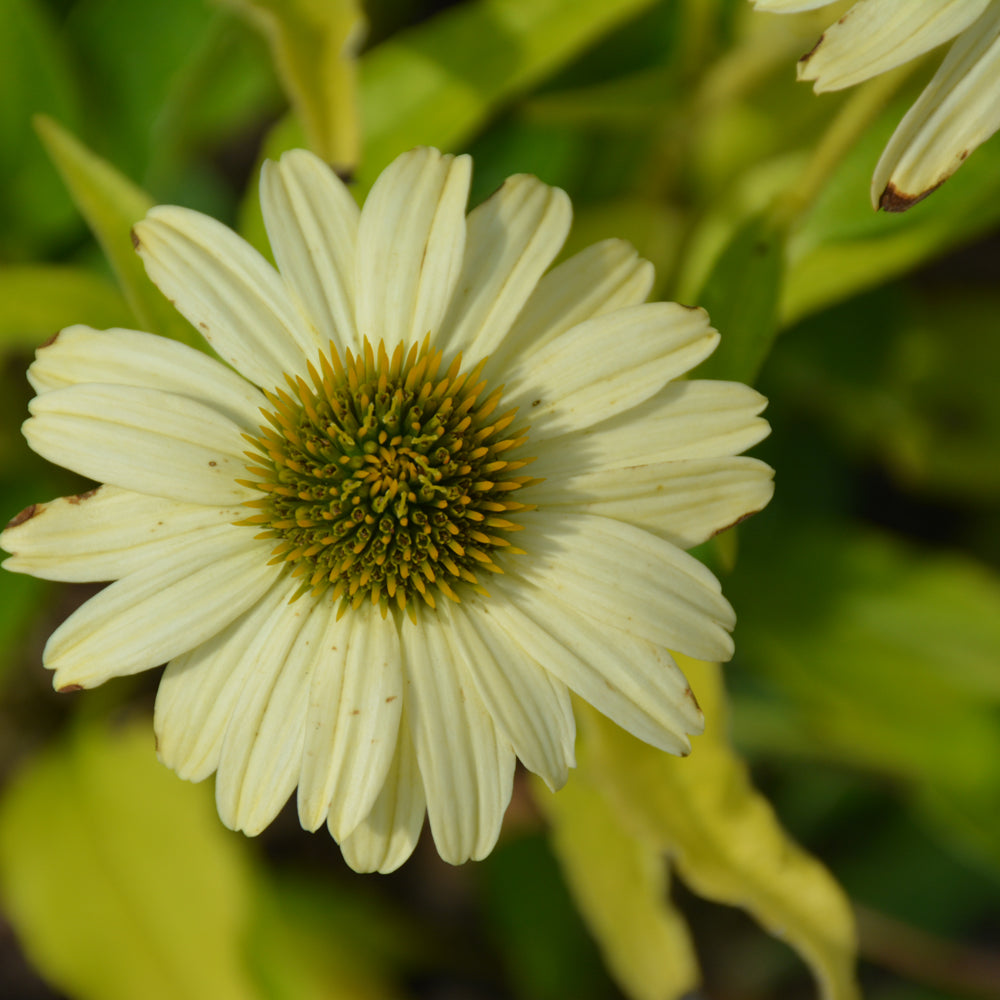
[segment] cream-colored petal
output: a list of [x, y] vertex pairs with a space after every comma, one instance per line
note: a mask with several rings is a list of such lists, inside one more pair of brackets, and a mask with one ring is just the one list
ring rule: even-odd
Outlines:
[[665, 648], [597, 620], [584, 608], [565, 603], [554, 593], [503, 577], [491, 584], [492, 599], [476, 599], [478, 615], [491, 619], [510, 644], [524, 651], [604, 714], [638, 738], [670, 753], [685, 754], [691, 749], [687, 735], [701, 732], [703, 725], [702, 715], [679, 668]]
[[436, 336], [461, 271], [466, 236], [465, 213], [472, 163], [468, 156], [453, 157], [428, 148], [417, 148], [398, 157], [376, 180], [362, 210], [359, 232], [355, 291], [358, 335], [376, 344], [383, 339], [390, 356], [397, 345], [421, 341], [429, 333]]
[[33, 399], [29, 405], [32, 416], [22, 427], [31, 448], [50, 461], [97, 481], [147, 494], [212, 506], [237, 505], [255, 494], [235, 481], [247, 475], [241, 428], [215, 410], [186, 397], [149, 388], [88, 383], [48, 392]]
[[403, 694], [403, 683], [398, 632], [393, 616], [383, 619], [379, 609], [367, 603], [348, 611], [339, 623], [333, 622], [324, 640], [324, 657], [311, 682], [304, 751], [298, 797], [299, 817], [304, 828], [314, 830], [326, 820], [336, 840], [345, 839], [371, 810], [385, 781], [395, 752]]
[[610, 472], [640, 465], [684, 460], [717, 458], [737, 454], [762, 440], [769, 432], [769, 423], [757, 416], [766, 405], [766, 398], [741, 383], [692, 380], [672, 383], [639, 406], [607, 421], [555, 439], [538, 442], [529, 434], [530, 449], [538, 458], [531, 468], [533, 475], [555, 481], [588, 472]]
[[704, 565], [675, 546], [643, 530], [610, 518], [557, 511], [543, 510], [523, 513], [521, 520], [526, 529], [518, 535], [518, 544], [528, 554], [511, 559], [508, 570], [585, 615], [653, 643], [696, 658], [714, 662], [728, 660], [734, 651], [730, 633], [736, 621], [732, 608], [722, 595], [718, 581]]
[[154, 724], [159, 759], [186, 780], [201, 781], [215, 771], [218, 765], [224, 738], [233, 712], [258, 665], [259, 652], [273, 630], [284, 618], [285, 611], [298, 586], [298, 581], [283, 575], [274, 581], [269, 590], [244, 613], [207, 641], [170, 661], [161, 679], [156, 698]]
[[438, 347], [448, 351], [461, 351], [472, 361], [491, 355], [505, 336], [540, 279], [563, 245], [572, 222], [572, 207], [567, 194], [528, 175], [516, 175], [507, 179], [499, 189], [468, 216], [464, 262], [452, 300], [435, 342]]
[[359, 342], [355, 325], [354, 304], [355, 262], [360, 211], [350, 192], [329, 166], [312, 153], [302, 149], [285, 152], [279, 162], [265, 161], [261, 175], [261, 205], [270, 244], [283, 279], [297, 297], [324, 342], [331, 341], [342, 351], [345, 346], [357, 350]]
[[494, 846], [511, 793], [515, 756], [508, 744], [501, 743], [490, 716], [460, 665], [462, 654], [450, 632], [436, 612], [418, 613], [417, 624], [404, 617], [400, 631], [407, 679], [407, 704], [418, 764], [426, 795], [428, 815], [435, 844], [441, 857], [451, 865], [485, 857]]
[[241, 693], [232, 711], [222, 743], [215, 786], [217, 807], [221, 819], [229, 827], [254, 837], [270, 824], [289, 798], [299, 779], [305, 732], [310, 676], [323, 657], [322, 641], [331, 612], [329, 603], [307, 596], [279, 606], [266, 631], [249, 649], [255, 667], [244, 675]]
[[670, 303], [648, 303], [587, 320], [537, 350], [527, 350], [512, 367], [506, 379], [504, 406], [518, 406], [521, 418], [530, 420], [532, 443], [584, 428], [634, 407], [656, 393], [668, 381], [685, 372], [709, 355], [718, 343], [719, 334], [710, 327], [706, 312]]
[[225, 225], [198, 212], [174, 206], [156, 206], [134, 229], [137, 248], [151, 279], [201, 333], [223, 359], [250, 380], [268, 391], [284, 383], [284, 373], [306, 374], [308, 361], [314, 359], [325, 344], [299, 311], [278, 274], [258, 252]]
[[938, 71], [893, 134], [875, 170], [872, 183], [872, 204], [892, 211], [903, 210], [926, 196], [951, 175], [974, 149], [1000, 129], [1000, 3], [995, 3], [956, 40]]
[[267, 565], [271, 546], [254, 538], [252, 530], [227, 524], [185, 537], [164, 560], [112, 583], [71, 615], [51, 636], [44, 650], [44, 665], [56, 671], [54, 687], [94, 687], [111, 677], [135, 673], [163, 663], [208, 640], [260, 599], [280, 570]]
[[491, 355], [492, 371], [506, 371], [525, 351], [539, 348], [578, 324], [606, 313], [643, 303], [649, 295], [655, 277], [653, 265], [640, 257], [631, 245], [621, 240], [609, 239], [590, 246], [562, 263], [543, 276], [534, 289], [507, 335]]
[[463, 651], [463, 663], [498, 731], [511, 745], [515, 753], [528, 769], [540, 775], [554, 791], [567, 781], [569, 768], [575, 766], [575, 720], [566, 686], [511, 642], [490, 617], [479, 614], [477, 605], [466, 602], [458, 606], [443, 602], [439, 612], [451, 630], [457, 646]]
[[773, 493], [773, 469], [752, 457], [732, 457], [654, 463], [630, 467], [589, 471], [566, 477], [546, 479], [531, 491], [530, 500], [546, 510], [595, 514], [620, 520], [655, 533], [682, 549], [692, 548], [766, 506]]
[[154, 389], [188, 397], [216, 410], [246, 430], [255, 431], [262, 421], [260, 409], [268, 404], [259, 390], [228, 368], [201, 352], [164, 337], [126, 329], [97, 330], [79, 325], [63, 329], [52, 342], [36, 351], [36, 359], [27, 372], [29, 381], [38, 394], [80, 383], [121, 384]]
[[400, 720], [396, 750], [380, 794], [368, 815], [340, 845], [346, 863], [355, 871], [388, 873], [395, 870], [409, 858], [418, 842], [426, 811], [425, 798], [405, 705]]
[[927, 52], [963, 31], [979, 17], [991, 0], [861, 0], [825, 32], [820, 43], [797, 64], [799, 80], [815, 81], [814, 91], [818, 93], [846, 88], [901, 65]]
[[115, 580], [170, 558], [171, 551], [187, 537], [246, 516], [246, 509], [209, 507], [144, 495], [106, 485], [94, 491], [31, 506], [0, 535], [0, 546], [14, 554], [2, 565], [9, 571], [28, 573], [36, 577], [69, 582], [91, 582]]
[[833, 4], [837, 0], [752, 0], [755, 9], [768, 12], [779, 13], [793, 13], [812, 10]]

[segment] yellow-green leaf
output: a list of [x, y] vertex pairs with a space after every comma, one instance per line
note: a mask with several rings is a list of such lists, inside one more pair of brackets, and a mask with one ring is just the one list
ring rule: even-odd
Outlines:
[[0, 316], [0, 343], [3, 347], [33, 348], [66, 326], [77, 322], [100, 328], [126, 326], [133, 321], [132, 313], [120, 292], [109, 281], [97, 274], [79, 267], [55, 265], [11, 266], [0, 271], [0, 301], [4, 304]]
[[254, 1000], [258, 994], [244, 967], [243, 933], [252, 892], [240, 842], [219, 824], [209, 789], [182, 783], [155, 760], [150, 719], [113, 732], [99, 722], [85, 725], [26, 767], [9, 786], [0, 804], [0, 890], [4, 910], [31, 961], [51, 983], [77, 1000]]
[[787, 836], [766, 800], [751, 786], [745, 766], [726, 739], [726, 703], [719, 667], [681, 658], [683, 668], [706, 713], [706, 733], [695, 741], [690, 758], [670, 757], [640, 742], [589, 708], [580, 714], [591, 746], [594, 779], [625, 821], [673, 858], [677, 873], [694, 891], [714, 901], [745, 907], [768, 931], [791, 945], [812, 968], [826, 1000], [853, 1000], [858, 997], [853, 970], [855, 947], [854, 924], [848, 901], [828, 870]]
[[352, 171], [358, 163], [361, 131], [358, 115], [356, 53], [367, 27], [358, 0], [224, 0], [259, 28], [270, 44], [275, 67], [311, 147], [317, 154], [342, 171]]
[[686, 923], [668, 897], [668, 872], [663, 854], [655, 843], [637, 836], [623, 826], [622, 817], [580, 769], [560, 792], [552, 794], [540, 780], [533, 783], [535, 799], [551, 823], [552, 845], [579, 911], [599, 944], [609, 971], [631, 1000], [676, 1000], [699, 985], [697, 962]]
[[35, 127], [74, 201], [104, 251], [140, 328], [201, 348], [205, 346], [201, 338], [170, 304], [147, 277], [143, 266], [131, 243], [131, 228], [153, 205], [152, 198], [107, 162], [95, 154], [53, 120], [44, 116], [36, 116]]
[[505, 99], [528, 90], [613, 28], [652, 5], [649, 0], [470, 0], [386, 41], [365, 54], [361, 62], [361, 104], [365, 135], [361, 182], [365, 188], [393, 157], [415, 145], [428, 144], [453, 150], [469, 139]]

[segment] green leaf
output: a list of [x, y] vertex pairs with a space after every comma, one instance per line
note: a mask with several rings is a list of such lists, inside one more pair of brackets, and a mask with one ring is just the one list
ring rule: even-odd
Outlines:
[[396, 958], [379, 937], [407, 942], [419, 938], [412, 926], [401, 925], [395, 915], [363, 892], [351, 891], [340, 884], [311, 877], [309, 881], [286, 876], [262, 882], [256, 903], [249, 941], [252, 965], [268, 1000], [390, 1000], [398, 995], [385, 980]]
[[726, 739], [727, 719], [724, 688], [718, 666], [678, 658], [705, 711], [706, 733], [695, 741], [690, 758], [673, 758], [637, 740], [591, 709], [581, 712], [585, 736], [590, 740], [593, 778], [627, 824], [632, 825], [647, 842], [672, 855], [677, 873], [694, 891], [714, 901], [745, 907], [767, 930], [793, 947], [811, 967], [827, 1000], [851, 1000], [859, 996], [853, 974], [855, 945], [853, 920], [848, 901], [828, 871], [785, 834], [767, 801], [751, 786], [745, 766]]
[[112, 267], [127, 301], [142, 328], [203, 349], [205, 343], [163, 296], [146, 275], [144, 268], [131, 243], [131, 228], [154, 205], [151, 197], [86, 147], [51, 119], [40, 115], [36, 120], [36, 129], [78, 207], [101, 246]]
[[243, 966], [242, 940], [247, 907], [252, 895], [240, 841], [219, 825], [209, 790], [185, 784], [156, 762], [149, 719], [114, 731], [99, 723], [85, 724], [28, 766], [14, 779], [0, 803], [0, 887], [5, 911], [33, 964], [60, 990], [80, 1000], [251, 1000], [258, 995]]
[[4, 348], [32, 349], [67, 325], [82, 323], [98, 328], [129, 325], [133, 320], [131, 311], [119, 291], [107, 279], [82, 268], [58, 265], [15, 266], [0, 270], [0, 300], [5, 304], [0, 316], [0, 344]]
[[885, 776], [968, 855], [1000, 872], [1000, 855], [994, 839], [1000, 820], [1000, 586], [996, 573], [966, 557], [911, 548], [878, 533], [851, 531], [834, 521], [795, 526], [784, 519], [779, 545], [747, 532], [739, 573], [731, 580], [730, 595], [741, 612], [740, 655], [749, 673], [764, 681], [786, 727], [773, 745], [767, 728], [748, 733], [758, 751], [825, 759]]
[[341, 170], [352, 171], [359, 159], [361, 129], [358, 117], [356, 53], [367, 26], [358, 0], [225, 0], [228, 4], [257, 26], [269, 41], [276, 68], [311, 147], [318, 155]]
[[552, 844], [578, 908], [601, 947], [608, 968], [626, 995], [635, 1000], [676, 1000], [700, 985], [697, 961], [685, 920], [669, 901], [667, 864], [656, 842], [635, 834], [624, 825], [622, 815], [587, 777], [583, 762], [560, 792], [552, 794], [541, 781], [533, 781], [534, 798], [551, 824]]
[[1000, 221], [1000, 145], [995, 141], [985, 144], [963, 164], [961, 170], [930, 197], [901, 215], [872, 211], [868, 196], [869, 177], [885, 141], [908, 106], [908, 95], [893, 104], [850, 153], [831, 177], [816, 205], [789, 242], [788, 272], [780, 307], [782, 323], [789, 324], [810, 313], [909, 272], [928, 261], [989, 231]]
[[713, 324], [722, 336], [717, 350], [697, 369], [697, 377], [753, 383], [773, 343], [777, 330], [777, 309], [783, 280], [785, 239], [783, 231], [762, 215], [750, 219], [738, 229], [717, 260], [696, 301], [707, 310]]
[[75, 123], [78, 117], [78, 86], [73, 78], [70, 63], [47, 5], [36, 0], [0, 0], [0, 93], [4, 94], [0, 106], [0, 216], [5, 221], [0, 231], [0, 246], [6, 259], [36, 256], [49, 242], [77, 224], [72, 207], [31, 129], [31, 116], [42, 111]]
[[611, 29], [652, 5], [652, 0], [513, 0], [469, 0], [375, 47], [361, 59], [361, 105], [365, 136], [363, 161], [359, 179], [366, 188], [392, 158], [414, 145], [427, 144], [453, 150], [467, 141], [507, 99], [526, 91], [575, 57]]

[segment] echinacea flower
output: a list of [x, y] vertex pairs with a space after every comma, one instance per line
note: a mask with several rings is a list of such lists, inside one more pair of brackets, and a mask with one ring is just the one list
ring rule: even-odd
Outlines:
[[677, 379], [711, 352], [719, 339], [702, 310], [647, 302], [653, 268], [622, 241], [600, 242], [548, 271], [571, 226], [568, 196], [530, 176], [515, 176], [466, 217], [471, 160], [420, 148], [398, 158], [375, 183], [362, 212], [328, 166], [298, 150], [265, 165], [261, 185], [263, 214], [278, 270], [220, 222], [181, 207], [156, 207], [134, 231], [148, 274], [228, 364], [147, 332], [70, 327], [40, 351], [28, 374], [36, 393], [24, 431], [30, 446], [45, 458], [105, 484], [92, 492], [28, 508], [2, 535], [9, 569], [67, 581], [116, 580], [76, 611], [50, 638], [43, 656], [59, 690], [86, 688], [167, 662], [154, 709], [158, 754], [181, 777], [198, 781], [215, 772], [218, 809], [226, 825], [255, 835], [269, 824], [296, 788], [300, 823], [312, 831], [324, 823], [357, 870], [391, 871], [411, 854], [427, 813], [437, 849], [452, 864], [485, 856], [496, 842], [517, 758], [557, 789], [575, 762], [572, 690], [638, 737], [671, 753], [686, 753], [703, 720], [670, 649], [710, 661], [729, 658], [734, 615], [711, 572], [683, 551], [767, 504], [772, 470], [740, 452], [766, 435], [762, 397], [742, 384]]
[[[1000, 128], [1000, 0], [858, 0], [798, 64], [798, 79], [813, 81], [816, 93], [843, 89], [898, 66], [950, 40], [955, 39], [939, 69], [895, 131], [874, 170], [871, 192], [874, 207], [901, 212], [928, 195], [956, 171], [967, 156]], [[757, 9], [779, 13], [789, 13], [823, 7], [833, 0], [753, 0]]]

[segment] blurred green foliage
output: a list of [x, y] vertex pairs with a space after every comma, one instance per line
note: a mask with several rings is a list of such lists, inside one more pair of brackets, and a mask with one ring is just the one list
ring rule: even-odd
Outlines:
[[[851, 997], [850, 922], [830, 877], [790, 837], [824, 862], [860, 907], [861, 982], [875, 1000], [1000, 995], [1000, 968], [987, 946], [1000, 924], [1000, 462], [1000, 282], [1000, 141], [987, 142], [942, 189], [902, 217], [872, 213], [867, 182], [885, 140], [934, 67], [932, 59], [846, 95], [817, 96], [794, 82], [793, 63], [831, 19], [828, 11], [782, 19], [754, 13], [746, 0], [369, 0], [368, 4], [189, 0], [0, 0], [0, 347], [4, 351], [0, 483], [8, 512], [79, 486], [29, 453], [17, 432], [28, 395], [22, 376], [32, 348], [69, 323], [133, 326], [194, 342], [193, 332], [149, 283], [129, 248], [129, 228], [151, 203], [170, 200], [216, 214], [265, 247], [254, 185], [261, 158], [305, 141], [356, 173], [359, 198], [389, 159], [418, 142], [475, 155], [474, 202], [514, 172], [531, 172], [570, 191], [577, 216], [565, 255], [606, 236], [627, 237], [658, 267], [657, 294], [707, 306], [725, 340], [700, 374], [755, 381], [771, 400], [772, 437], [758, 452], [777, 469], [778, 494], [767, 512], [705, 549], [739, 614], [736, 660], [726, 668], [732, 744], [717, 675], [690, 665], [710, 726], [689, 760], [667, 760], [585, 714], [579, 771], [557, 797], [518, 785], [505, 839], [483, 864], [450, 871], [428, 850], [384, 880], [349, 874], [324, 834], [311, 839], [285, 816], [253, 846], [217, 823], [206, 788], [184, 785], [155, 763], [147, 714], [155, 678], [133, 678], [76, 700], [46, 693], [38, 661], [42, 640], [81, 597], [28, 578], [0, 577], [0, 909], [37, 974], [0, 938], [0, 990], [13, 996], [126, 997], [368, 998], [455, 995], [539, 1000], [674, 996], [702, 981], [707, 996], [810, 996], [802, 953], [831, 997]], [[691, 892], [750, 911], [791, 950], [730, 909], [701, 902]], [[749, 784], [737, 751], [746, 757], [761, 792]]]

